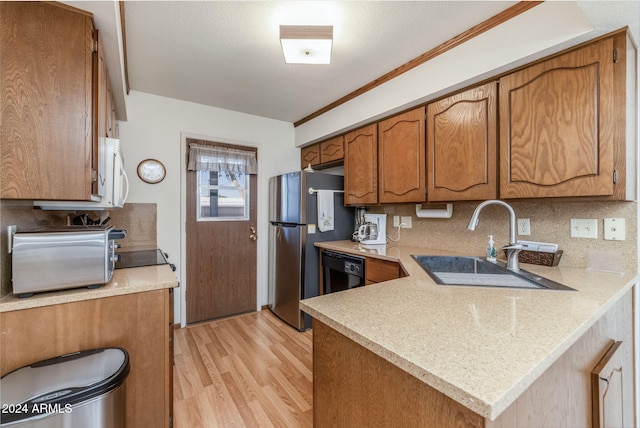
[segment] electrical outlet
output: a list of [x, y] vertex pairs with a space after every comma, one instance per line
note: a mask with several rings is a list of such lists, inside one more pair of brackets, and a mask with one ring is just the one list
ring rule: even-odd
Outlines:
[[625, 218], [604, 218], [604, 240], [625, 240]]
[[571, 237], [584, 238], [597, 239], [598, 219], [571, 219]]
[[520, 235], [531, 235], [530, 226], [530, 219], [526, 218], [527, 219], [517, 219], [517, 227], [518, 229], [517, 234]]
[[412, 228], [412, 217], [410, 216], [402, 216], [401, 219], [401, 224], [403, 224], [402, 228]]
[[400, 216], [396, 215], [394, 215], [393, 218], [393, 227], [398, 227], [400, 224]]

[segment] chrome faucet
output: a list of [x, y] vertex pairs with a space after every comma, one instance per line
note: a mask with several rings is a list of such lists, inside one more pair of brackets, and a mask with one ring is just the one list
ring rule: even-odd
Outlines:
[[516, 217], [513, 208], [508, 204], [499, 200], [487, 200], [477, 206], [471, 218], [467, 227], [470, 230], [474, 231], [479, 222], [479, 215], [483, 208], [493, 204], [500, 205], [506, 208], [509, 212], [510, 217], [509, 222], [510, 227], [509, 236], [509, 244], [502, 248], [507, 251], [507, 269], [517, 272], [519, 271], [518, 257], [518, 253], [522, 250], [523, 246], [517, 243], [516, 234]]

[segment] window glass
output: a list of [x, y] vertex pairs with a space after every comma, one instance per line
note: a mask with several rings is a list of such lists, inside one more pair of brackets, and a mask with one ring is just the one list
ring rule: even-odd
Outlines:
[[249, 220], [249, 185], [248, 174], [241, 172], [209, 171], [197, 170], [199, 197], [197, 200], [197, 205], [198, 221], [234, 220]]

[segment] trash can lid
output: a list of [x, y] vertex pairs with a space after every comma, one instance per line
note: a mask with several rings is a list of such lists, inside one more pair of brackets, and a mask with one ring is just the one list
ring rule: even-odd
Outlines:
[[[129, 372], [129, 356], [125, 349], [117, 348], [99, 348], [64, 355], [35, 363], [29, 366], [25, 366], [7, 374], [0, 379], [1, 397], [3, 407], [21, 405], [27, 410], [33, 404], [45, 403], [50, 404], [75, 404], [106, 393], [122, 384], [125, 380]], [[12, 413], [2, 413], [2, 423], [6, 423], [11, 419], [22, 419], [25, 415], [13, 417]]]

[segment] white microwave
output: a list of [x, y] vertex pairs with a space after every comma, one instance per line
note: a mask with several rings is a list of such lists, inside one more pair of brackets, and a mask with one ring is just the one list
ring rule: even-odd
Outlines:
[[124, 158], [121, 149], [120, 140], [111, 138], [104, 138], [99, 145], [99, 158], [102, 159], [99, 163], [98, 168], [98, 195], [93, 195], [94, 201], [34, 201], [34, 205], [46, 210], [104, 210], [123, 207], [128, 195], [129, 189], [129, 183], [128, 178], [124, 169]]

